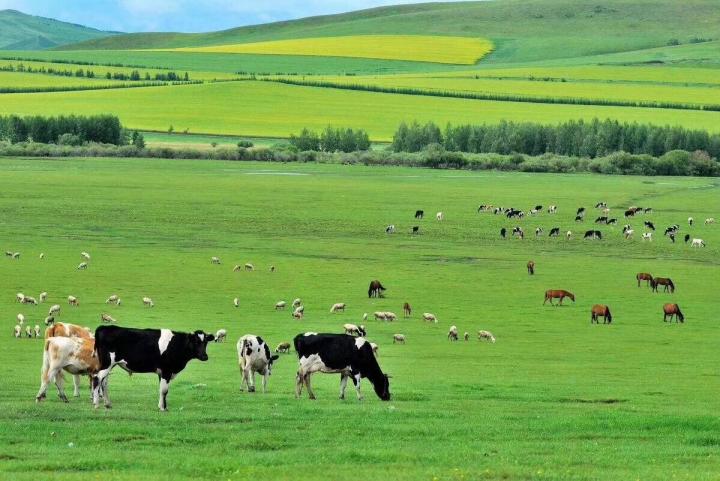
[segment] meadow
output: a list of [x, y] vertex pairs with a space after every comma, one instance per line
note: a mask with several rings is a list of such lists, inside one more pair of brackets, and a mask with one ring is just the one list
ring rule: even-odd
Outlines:
[[125, 82], [102, 79], [94, 79], [46, 75], [32, 73], [10, 72], [1, 71], [0, 74], [0, 89], [21, 88], [27, 89], [38, 88], [86, 87], [91, 88], [99, 86], [116, 86], [123, 85]]
[[[0, 400], [0, 472], [4, 479], [33, 480], [47, 475], [60, 480], [309, 479], [496, 480], [715, 479], [720, 468], [717, 408], [717, 301], [720, 230], [701, 221], [720, 212], [717, 181], [707, 179], [484, 173], [308, 164], [285, 165], [229, 162], [102, 159], [16, 159], [1, 159], [0, 233], [4, 249], [21, 252], [20, 260], [0, 259], [0, 316], [7, 328], [0, 341], [6, 360], [0, 368], [7, 385]], [[10, 336], [17, 312], [23, 312], [31, 324], [41, 323], [51, 303], [62, 304], [60, 320], [96, 327], [101, 312], [109, 312], [124, 326], [229, 331], [229, 342], [209, 345], [209, 362], [193, 361], [170, 386], [169, 413], [157, 412], [157, 378], [147, 375], [127, 376], [117, 369], [110, 379], [113, 410], [92, 410], [87, 392], [63, 405], [52, 390], [44, 404], [35, 404], [43, 341]], [[363, 312], [399, 311], [406, 300], [414, 307], [413, 317], [390, 323], [367, 320], [368, 339], [379, 344], [379, 363], [391, 375], [392, 401], [380, 402], [364, 381], [365, 401], [337, 400], [339, 376], [315, 376], [316, 401], [293, 399], [295, 354], [283, 355], [274, 368], [267, 393], [240, 393], [235, 342], [243, 333], [259, 334], [274, 345], [304, 331], [340, 332], [343, 322], [360, 322]], [[629, 204], [654, 207], [653, 214], [629, 221], [641, 232], [641, 220], [650, 219], [660, 228], [673, 223], [708, 244], [700, 250], [657, 236], [653, 243], [622, 239], [619, 227], [601, 227], [606, 238], [600, 242], [532, 236], [535, 226], [580, 232], [592, 225], [572, 222], [577, 206], [591, 207], [603, 199], [617, 216]], [[560, 212], [517, 221], [475, 212], [480, 203], [521, 207], [557, 204]], [[678, 288], [674, 294], [656, 293], [635, 284], [636, 272], [672, 276]], [[578, 302], [559, 307], [542, 306], [543, 291], [561, 287], [576, 293]], [[301, 323], [272, 307], [277, 300], [304, 299], [307, 314]], [[593, 303], [610, 304], [614, 317], [612, 325], [590, 325], [588, 312]], [[662, 303], [678, 302], [686, 316], [685, 324], [662, 323]], [[49, 301], [36, 307], [15, 304], [15, 292], [36, 295], [45, 289]], [[526, 228], [526, 240], [499, 239], [499, 228], [519, 224]], [[376, 277], [388, 288], [385, 299], [367, 299], [367, 283]], [[451, 324], [471, 333], [471, 341], [452, 343], [445, 338]], [[489, 329], [497, 338], [496, 345], [474, 339], [477, 329]], [[75, 270], [83, 250], [93, 255], [88, 271]], [[257, 271], [232, 273], [233, 264], [254, 262]], [[333, 302], [347, 302], [348, 312], [332, 315], [327, 312]], [[108, 307], [103, 301], [114, 292], [124, 300], [120, 307]], [[399, 331], [407, 336], [407, 345], [392, 345], [391, 336]], [[438, 325], [420, 321], [420, 312], [436, 313]], [[536, 260], [536, 276], [529, 277], [524, 266], [529, 259]], [[152, 296], [155, 308], [142, 308], [141, 297]], [[81, 304], [71, 309], [64, 300], [71, 293]], [[415, 209], [430, 214], [422, 222], [412, 219]], [[395, 236], [383, 233], [389, 222], [399, 227]], [[407, 234], [412, 225], [421, 225], [421, 236]], [[443, 210], [446, 221], [436, 223], [433, 213]], [[222, 258], [221, 266], [210, 265], [211, 255]], [[685, 221], [690, 214], [698, 221], [691, 229]]]

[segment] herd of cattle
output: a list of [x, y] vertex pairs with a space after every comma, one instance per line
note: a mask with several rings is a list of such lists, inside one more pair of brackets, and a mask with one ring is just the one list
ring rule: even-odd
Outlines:
[[[224, 342], [227, 332], [223, 328], [213, 334], [198, 330], [190, 334], [164, 329], [136, 329], [117, 326], [115, 318], [104, 312], [100, 316], [101, 325], [93, 332], [88, 328], [56, 321], [62, 307], [54, 303], [44, 321], [46, 325], [40, 388], [36, 396], [38, 402], [45, 398], [49, 384], [54, 383], [62, 400], [67, 402], [62, 370], [74, 375], [74, 396], [80, 395], [80, 375], [90, 376], [93, 406], [98, 407], [101, 400], [109, 409], [108, 382], [110, 372], [117, 366], [129, 373], [155, 373], [160, 379], [158, 409], [167, 411], [167, 396], [170, 382], [193, 359], [208, 361], [207, 346], [209, 342]], [[300, 397], [305, 387], [311, 400], [315, 398], [310, 378], [316, 372], [340, 374], [340, 398], [344, 399], [348, 377], [352, 381], [361, 400], [360, 380], [365, 377], [371, 382], [378, 397], [383, 400], [390, 400], [389, 376], [382, 371], [377, 361], [378, 345], [366, 340], [367, 330], [364, 325], [345, 323], [342, 334], [300, 333], [292, 342], [300, 363], [296, 375], [296, 396]], [[261, 374], [264, 393], [275, 361], [279, 358], [278, 353], [290, 353], [291, 343], [281, 342], [273, 353], [269, 345], [259, 336], [247, 334], [237, 341], [238, 359], [242, 375], [241, 390], [255, 391], [255, 374]], [[674, 293], [675, 285], [670, 278], [654, 277], [647, 273], [638, 273], [636, 277], [638, 288], [643, 280], [655, 293], [661, 285], [665, 292]], [[25, 315], [18, 314], [13, 336], [41, 337], [40, 325], [25, 325]], [[613, 323], [610, 306], [595, 303], [591, 309], [591, 323]], [[491, 212], [512, 219], [525, 217], [525, 211], [482, 204], [477, 212]], [[664, 321], [684, 322], [684, 315], [677, 304], [667, 303], [663, 305]], [[574, 294], [565, 290], [547, 290], [543, 304], [558, 298], [560, 306], [566, 297], [575, 302]], [[15, 301], [24, 304], [37, 305], [48, 300], [48, 292], [42, 292], [37, 298], [18, 293]], [[616, 225], [617, 219], [609, 217], [610, 209], [601, 201], [595, 207], [602, 210], [602, 215], [596, 219], [595, 224]], [[368, 298], [381, 297], [386, 289], [377, 279], [369, 284]], [[302, 299], [292, 301], [292, 318], [302, 319], [304, 314]], [[394, 312], [377, 311], [372, 314], [375, 320], [395, 321], [398, 317]], [[625, 218], [651, 213], [651, 208], [631, 207], [624, 212]], [[478, 330], [477, 339], [496, 343], [496, 337], [487, 330]], [[92, 258], [87, 252], [82, 252], [78, 271], [87, 269]], [[673, 243], [681, 227], [675, 223], [664, 231]], [[644, 221], [646, 231], [641, 237], [651, 241], [655, 225], [650, 221]], [[459, 329], [452, 325], [446, 337], [453, 342], [460, 339]], [[106, 304], [120, 306], [123, 301], [114, 293], [105, 300]], [[334, 303], [329, 310], [331, 314], [345, 311], [346, 303]], [[584, 238], [602, 239], [602, 233], [595, 229], [586, 231]], [[255, 271], [253, 264], [235, 265], [232, 271]], [[70, 295], [66, 298], [70, 308], [81, 305], [77, 297]], [[424, 312], [421, 317], [425, 321], [437, 323], [437, 317], [432, 313]], [[528, 216], [534, 217], [543, 211], [543, 206], [538, 205], [528, 211]], [[635, 233], [630, 225], [625, 225], [622, 232], [627, 240]], [[582, 207], [577, 210], [575, 222], [583, 222], [586, 210]], [[392, 342], [405, 344], [405, 334], [395, 333]], [[512, 235], [524, 239], [524, 230], [518, 226], [512, 229]], [[408, 302], [403, 305], [404, 318], [410, 317], [413, 310]], [[156, 305], [148, 296], [142, 298], [143, 306], [151, 308]], [[536, 266], [533, 260], [527, 263], [528, 275], [534, 275]], [[692, 238], [692, 247], [705, 247], [703, 239]], [[287, 305], [287, 301], [277, 301], [275, 310], [284, 310]], [[550, 237], [560, 236], [560, 227], [552, 227]], [[18, 260], [20, 252], [7, 252], [6, 256]], [[446, 218], [443, 212], [437, 212], [436, 221], [441, 222]], [[546, 211], [552, 215], [559, 211], [553, 204]], [[220, 257], [211, 257], [211, 264], [221, 265]], [[418, 209], [414, 217], [421, 220], [425, 213]], [[385, 232], [395, 233], [395, 225], [389, 225]], [[714, 218], [707, 218], [704, 225], [715, 224]], [[536, 236], [542, 235], [543, 229], [539, 227], [534, 231]], [[419, 233], [419, 226], [413, 226], [412, 233]], [[469, 340], [470, 332], [464, 332], [463, 339]], [[233, 305], [239, 307], [239, 298], [234, 298]], [[506, 237], [507, 229], [502, 227], [501, 236]], [[694, 222], [691, 216], [687, 222], [691, 228]], [[565, 235], [570, 240], [573, 232], [567, 231]], [[690, 234], [685, 236], [685, 243], [690, 241]], [[369, 319], [366, 312], [362, 321]]]

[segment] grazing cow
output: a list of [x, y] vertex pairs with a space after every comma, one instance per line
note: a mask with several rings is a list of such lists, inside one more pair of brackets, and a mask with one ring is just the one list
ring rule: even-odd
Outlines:
[[406, 339], [404, 334], [394, 334], [393, 337], [393, 344], [400, 343], [405, 344]]
[[635, 211], [631, 209], [624, 211], [624, 216], [625, 218], [634, 217], [635, 213]]
[[684, 237], [684, 242], [687, 243], [690, 239], [690, 235], [688, 234], [687, 233]]
[[67, 298], [68, 304], [75, 307], [79, 306], [79, 301], [75, 296], [69, 295]]
[[427, 312], [422, 315], [423, 320], [430, 322], [438, 323], [438, 321], [435, 315], [431, 313], [427, 313]]
[[285, 309], [286, 305], [286, 302], [284, 301], [278, 301], [275, 305], [275, 310], [281, 310]]
[[412, 310], [410, 304], [407, 302], [405, 302], [403, 306], [403, 309], [404, 317], [410, 317], [412, 312]]
[[374, 319], [377, 320], [386, 320], [386, 317], [385, 312], [376, 311], [375, 313], [374, 311]]
[[117, 304], [117, 303], [119, 299], [118, 295], [114, 294], [112, 295], [105, 300], [106, 304]]
[[629, 239], [633, 237], [634, 233], [634, 230], [632, 229], [626, 229], [623, 234], [625, 238], [625, 239]]
[[599, 202], [595, 205], [595, 208], [605, 208], [607, 207], [607, 203], [603, 201]]
[[436, 220], [438, 221], [442, 221], [444, 220], [444, 216], [443, 212], [437, 212], [436, 215]]
[[642, 239], [643, 241], [647, 240], [651, 242], [652, 240], [652, 234], [651, 232], [647, 232], [642, 234]]
[[255, 373], [260, 373], [263, 377], [263, 393], [266, 392], [268, 377], [271, 375], [272, 365], [279, 357], [278, 355], [271, 355], [270, 348], [261, 337], [253, 335], [245, 335], [240, 338], [237, 343], [237, 348], [239, 364], [242, 375], [240, 390], [243, 391], [243, 386], [247, 386], [249, 392], [255, 392]]
[[714, 224], [716, 222], [715, 218], [711, 218], [713, 217], [709, 218], [706, 218], [704, 223], [706, 224], [704, 225]]
[[340, 373], [341, 377], [340, 390], [340, 399], [344, 399], [347, 380], [351, 377], [356, 388], [358, 399], [362, 399], [360, 388], [360, 381], [364, 376], [370, 380], [378, 397], [384, 401], [390, 400], [389, 377], [382, 372], [370, 345], [363, 337], [357, 338], [343, 334], [300, 334], [294, 338], [294, 346], [299, 358], [299, 367], [296, 379], [296, 397], [300, 397], [303, 385], [306, 386], [310, 399], [315, 399], [311, 384], [311, 377], [315, 372], [330, 373]]
[[617, 225], [618, 221], [619, 220], [615, 218], [611, 218], [606, 221], [606, 225]]
[[88, 263], [86, 262], [82, 262], [77, 266], [77, 270], [86, 270], [88, 266]]
[[504, 240], [506, 237], [507, 229], [503, 227], [500, 231], [500, 235]]
[[74, 391], [74, 396], [79, 397], [79, 376], [84, 375], [92, 376], [98, 371], [99, 365], [98, 360], [94, 353], [95, 340], [77, 337], [50, 337], [45, 340], [41, 373], [41, 385], [36, 397], [36, 402], [40, 402], [45, 399], [49, 384], [54, 381], [57, 388], [60, 399], [65, 402], [69, 402], [64, 390], [63, 370], [73, 375], [75, 380]]
[[584, 216], [576, 216], [575, 218], [575, 222], [583, 222], [584, 220]]
[[595, 239], [600, 240], [602, 239], [602, 235], [600, 231], [596, 230], [587, 230], [584, 235], [584, 239]]
[[160, 382], [158, 407], [162, 411], [167, 411], [167, 397], [170, 381], [183, 370], [191, 359], [208, 360], [206, 349], [208, 342], [214, 341], [214, 336], [198, 330], [193, 333], [174, 332], [168, 329], [144, 329], [124, 328], [116, 326], [99, 326], [95, 332], [95, 349], [99, 363], [98, 371], [93, 380], [93, 404], [97, 409], [101, 396], [106, 407], [111, 408], [111, 402], [108, 395], [108, 377], [112, 369], [117, 365], [129, 373], [156, 373]]
[[551, 214], [555, 214], [557, 211], [557, 206], [555, 205], [550, 205], [548, 208], [548, 213]]
[[604, 319], [604, 324], [610, 324], [612, 321], [612, 316], [608, 305], [596, 304], [592, 306], [591, 313], [591, 323], [599, 323], [599, 318], [601, 315]]
[[288, 353], [290, 352], [291, 344], [288, 342], [282, 342], [280, 343], [279, 343], [275, 350], [275, 352], [280, 353]]
[[576, 212], [576, 216], [582, 216], [584, 217], [585, 212], [585, 208], [583, 207], [579, 207]]
[[16, 296], [16, 302], [21, 303], [23, 303], [25, 296], [23, 293], [17, 293]]
[[238, 308], [239, 306], [239, 298], [236, 297], [233, 299], [233, 303], [234, 307]]
[[226, 329], [220, 329], [216, 332], [214, 341], [218, 343], [224, 343], [227, 335], [227, 333]]
[[459, 338], [457, 327], [454, 325], [449, 328], [448, 335], [447, 334], [448, 340], [454, 341], [458, 341], [458, 336]]
[[113, 317], [108, 314], [104, 313], [102, 313], [100, 317], [101, 318], [101, 322], [111, 323], [115, 323], [117, 322]]
[[154, 307], [154, 303], [152, 299], [148, 297], [143, 297], [142, 302], [143, 300], [143, 305], [147, 307]]
[[518, 226], [514, 228], [513, 227], [512, 235], [515, 236], [519, 237], [520, 239], [524, 239], [524, 232], [522, 228]]
[[660, 285], [664, 286], [664, 292], [674, 293], [675, 289], [675, 286], [671, 278], [665, 278], [655, 277], [651, 282], [652, 292], [658, 292], [658, 286]]
[[330, 313], [335, 313], [339, 311], [345, 312], [346, 307], [346, 303], [336, 303], [331, 306]]
[[543, 231], [542, 227], [538, 227], [535, 229], [535, 233], [536, 237], [539, 237], [543, 232]]
[[644, 221], [644, 225], [651, 230], [654, 231], [656, 230], [654, 225], [652, 222], [648, 221]]
[[535, 262], [531, 260], [527, 262], [527, 270], [529, 275], [534, 275], [535, 271], [534, 266], [535, 268]]
[[600, 216], [602, 217], [598, 217], [595, 221], [596, 224], [606, 224], [608, 220], [608, 217], [604, 216]]
[[559, 305], [562, 305], [562, 302], [565, 297], [569, 297], [575, 303], [575, 295], [568, 291], [564, 290], [546, 290], [543, 305], [549, 300], [552, 306], [553, 304], [553, 298], [560, 298]]
[[344, 333], [354, 336], [361, 337], [365, 337], [367, 334], [365, 326], [361, 325], [359, 326], [349, 323], [343, 324]]
[[543, 207], [542, 205], [536, 205], [533, 210], [540, 211], [544, 208]]
[[478, 340], [480, 341], [484, 339], [486, 339], [495, 344], [496, 340], [496, 339], [493, 334], [489, 331], [485, 330], [479, 330], [478, 333]]
[[211, 263], [213, 264], [217, 264], [217, 265], [221, 264], [220, 258], [216, 256], [212, 256], [211, 259]]
[[376, 297], [377, 298], [384, 297], [383, 293], [386, 289], [382, 285], [379, 280], [374, 280], [370, 282], [368, 290], [368, 298]]
[[641, 285], [641, 281], [646, 281], [646, 286], [650, 286], [652, 282], [653, 278], [653, 276], [649, 273], [638, 273], [636, 276], [637, 284], [639, 288]]
[[5, 251], [5, 255], [8, 257], [12, 257], [13, 256], [13, 252], [9, 251]]
[[388, 225], [385, 230], [386, 234], [391, 234], [395, 233], [396, 230], [395, 225]]
[[422, 210], [416, 210], [415, 217], [415, 219], [423, 219], [424, 215], [424, 211]]
[[669, 237], [672, 243], [675, 243], [676, 238], [675, 233], [671, 233], [670, 232]]
[[684, 316], [680, 309], [678, 305], [673, 303], [666, 303], [663, 307], [664, 316], [663, 321], [668, 323], [668, 316], [669, 318], [669, 322], [672, 322], [673, 317], [675, 317], [676, 324], [679, 320], [679, 322], [684, 323]]
[[419, 230], [421, 228], [418, 226], [413, 226], [411, 232], [411, 234], [419, 234]]
[[533, 216], [537, 215], [540, 211], [539, 211], [536, 209], [532, 209], [529, 211], [529, 215]]
[[555, 237], [559, 236], [560, 231], [560, 227], [553, 227], [550, 232], [549, 235], [549, 237]]
[[689, 226], [692, 226], [694, 222], [694, 221], [693, 217], [688, 217], [687, 221], [688, 221]]
[[509, 219], [514, 218], [520, 218], [520, 219], [524, 217], [524, 212], [520, 210], [511, 210], [506, 213], [506, 217]]
[[691, 247], [704, 247], [706, 246], [703, 240], [698, 238], [694, 238], [691, 243]]

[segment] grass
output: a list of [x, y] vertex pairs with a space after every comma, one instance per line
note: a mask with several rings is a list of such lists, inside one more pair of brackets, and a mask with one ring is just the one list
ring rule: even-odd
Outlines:
[[172, 134], [157, 132], [142, 132], [147, 145], [151, 147], [190, 148], [196, 149], [209, 150], [213, 148], [212, 143], [216, 143], [218, 147], [236, 147], [239, 141], [245, 140], [250, 141], [257, 147], [269, 147], [279, 142], [285, 141], [285, 139], [256, 137], [250, 138], [238, 136], [225, 136], [194, 134], [172, 133]]
[[[338, 481], [362, 478], [411, 480], [514, 479], [557, 480], [671, 479], [714, 480], [719, 469], [716, 379], [718, 326], [715, 320], [720, 232], [716, 226], [687, 226], [685, 218], [718, 216], [718, 183], [708, 179], [480, 173], [328, 165], [109, 159], [1, 159], [0, 206], [3, 248], [23, 253], [19, 262], [1, 258], [0, 313], [7, 331], [0, 341], [6, 360], [0, 367], [6, 385], [0, 401], [1, 477], [22, 481], [49, 475], [58, 480], [315, 479], [329, 476]], [[44, 317], [48, 304], [23, 308], [13, 302], [16, 291], [36, 295], [43, 290], [63, 306], [60, 319], [94, 327], [101, 312], [111, 312], [123, 326], [229, 330], [229, 343], [210, 345], [208, 363], [192, 362], [170, 386], [169, 413], [157, 413], [157, 377], [115, 372], [110, 381], [114, 409], [93, 411], [85, 393], [65, 406], [51, 393], [45, 404], [35, 405], [42, 341], [9, 336], [16, 314], [22, 311], [33, 325]], [[413, 304], [415, 316], [390, 324], [368, 321], [369, 339], [380, 344], [380, 365], [391, 374], [392, 402], [381, 403], [364, 381], [365, 402], [337, 400], [338, 376], [315, 376], [317, 402], [292, 398], [295, 354], [281, 356], [273, 371], [267, 395], [240, 393], [234, 342], [244, 333], [259, 334], [274, 344], [309, 330], [338, 333], [343, 322], [360, 322], [363, 311], [399, 310], [405, 300]], [[658, 237], [652, 243], [622, 240], [619, 229], [602, 228], [607, 238], [601, 242], [546, 238], [502, 241], [497, 234], [501, 225], [585, 230], [571, 220], [578, 205], [590, 206], [606, 200], [614, 215], [632, 203], [655, 208], [651, 218], [659, 227], [678, 222], [684, 231], [705, 239], [708, 248], [696, 249]], [[479, 203], [518, 206], [558, 204], [559, 214], [515, 221], [475, 212]], [[673, 277], [679, 289], [671, 295], [636, 287], [634, 275], [640, 270]], [[497, 336], [497, 344], [446, 341], [446, 331], [454, 323], [461, 332], [487, 328]], [[546, 288], [567, 288], [577, 294], [577, 303], [558, 308], [541, 305]], [[277, 300], [305, 299], [306, 317], [301, 323], [271, 308]], [[590, 326], [588, 312], [593, 302], [610, 304], [615, 318], [611, 326]], [[685, 324], [662, 324], [661, 304], [679, 302], [687, 316]], [[367, 281], [378, 277], [388, 289], [386, 299], [367, 300]], [[445, 212], [445, 223], [411, 218], [417, 208]], [[92, 253], [89, 270], [76, 271], [80, 251]], [[254, 262], [257, 272], [232, 273], [233, 263]], [[418, 319], [421, 311], [435, 312], [441, 322], [429, 326]], [[107, 307], [103, 300], [114, 292], [124, 298], [122, 307]], [[329, 315], [330, 304], [348, 302], [348, 313]], [[62, 301], [69, 293], [79, 297], [81, 306], [72, 310]], [[537, 275], [529, 278], [524, 267], [530, 257], [537, 263]], [[407, 335], [405, 346], [389, 342], [396, 331]], [[144, 310], [139, 299], [151, 295], [157, 307]], [[414, 237], [406, 232], [417, 223], [425, 233]], [[388, 237], [383, 230], [391, 222], [400, 232]], [[212, 255], [221, 256], [222, 266], [210, 265]], [[234, 296], [241, 298], [241, 309], [231, 307]]]
[[293, 55], [335, 57], [349, 57], [394, 60], [404, 60], [434, 63], [473, 65], [493, 50], [493, 46], [490, 41], [480, 38], [470, 38], [443, 36], [401, 35], [364, 35], [362, 36], [349, 36], [299, 39], [212, 46], [179, 48], [175, 50], [189, 52], [265, 54], [270, 55]]
[[103, 79], [94, 79], [48, 75], [32, 73], [8, 72], [0, 71], [0, 89], [5, 88], [38, 88], [83, 87], [94, 87], [108, 85], [121, 85], [127, 82]]
[[571, 119], [614, 118], [623, 121], [678, 125], [717, 132], [720, 127], [720, 112], [686, 111], [665, 109], [543, 104], [470, 100], [390, 94], [292, 86], [260, 81], [244, 81], [211, 84], [101, 91], [3, 95], [0, 114], [14, 113], [23, 115], [73, 113], [81, 114], [112, 113], [118, 115], [123, 123], [132, 129], [166, 131], [171, 124], [177, 132], [186, 129], [193, 133], [271, 137], [286, 137], [306, 127], [319, 130], [331, 125], [366, 129], [374, 141], [389, 141], [402, 121], [433, 121], [440, 125], [448, 123], [491, 123], [507, 120], [553, 123]]

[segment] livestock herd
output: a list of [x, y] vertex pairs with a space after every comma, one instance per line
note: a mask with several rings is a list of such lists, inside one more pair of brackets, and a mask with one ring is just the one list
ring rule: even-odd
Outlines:
[[[36, 396], [37, 402], [45, 399], [49, 383], [55, 383], [60, 399], [67, 401], [63, 386], [62, 370], [74, 375], [74, 395], [79, 396], [80, 375], [90, 376], [93, 404], [96, 408], [102, 400], [106, 407], [112, 406], [108, 394], [108, 381], [111, 370], [117, 366], [129, 373], [156, 373], [160, 383], [158, 406], [160, 410], [167, 410], [167, 396], [170, 382], [192, 359], [209, 360], [206, 349], [209, 342], [224, 342], [228, 332], [223, 328], [213, 334], [200, 331], [185, 333], [162, 329], [138, 329], [119, 327], [114, 317], [106, 313], [100, 313], [101, 325], [94, 332], [88, 328], [58, 321], [61, 309], [60, 304], [52, 304], [44, 321], [46, 325], [40, 388]], [[261, 374], [264, 393], [274, 363], [281, 353], [289, 353], [294, 346], [299, 362], [296, 378], [296, 396], [300, 397], [304, 387], [311, 399], [316, 399], [311, 384], [311, 376], [316, 372], [340, 374], [340, 398], [344, 398], [348, 378], [352, 380], [360, 400], [360, 380], [365, 377], [371, 382], [378, 397], [383, 400], [390, 400], [389, 376], [382, 372], [377, 361], [378, 344], [365, 340], [369, 330], [362, 324], [344, 323], [341, 334], [300, 333], [291, 342], [284, 341], [277, 345], [274, 353], [260, 336], [248, 334], [241, 336], [236, 345], [241, 375], [241, 390], [255, 391], [255, 374]], [[643, 281], [656, 293], [661, 285], [664, 292], [674, 293], [676, 287], [671, 278], [655, 277], [648, 273], [638, 273], [636, 277], [638, 288]], [[508, 219], [522, 219], [527, 216], [523, 210], [481, 204], [477, 212], [503, 215]], [[18, 314], [13, 336], [41, 337], [40, 324], [26, 325], [25, 314]], [[613, 320], [609, 305], [594, 304], [591, 309], [591, 323], [611, 324]], [[663, 321], [684, 322], [685, 317], [677, 304], [666, 302], [663, 306]], [[575, 302], [575, 295], [565, 289], [546, 290], [543, 304], [558, 299], [559, 306], [566, 297]], [[48, 292], [41, 292], [37, 299], [18, 292], [15, 299], [18, 303], [36, 306], [48, 300]], [[619, 220], [609, 217], [610, 210], [603, 201], [595, 205], [602, 213], [594, 224], [617, 225]], [[542, 205], [537, 205], [528, 211], [527, 217], [535, 217], [544, 212], [556, 216], [559, 207], [552, 205], [545, 210]], [[368, 298], [384, 297], [385, 287], [376, 279], [368, 287]], [[297, 298], [291, 303], [293, 319], [303, 320], [305, 309], [301, 299]], [[633, 206], [624, 211], [625, 219], [652, 213], [652, 209]], [[399, 318], [394, 312], [377, 311], [372, 314], [375, 320], [392, 322]], [[643, 240], [651, 241], [655, 226], [650, 220], [644, 220]], [[496, 343], [496, 337], [488, 330], [478, 330], [476, 338]], [[687, 234], [684, 241], [694, 247], [705, 247], [705, 241]], [[673, 244], [681, 226], [674, 224], [664, 231]], [[77, 270], [87, 270], [91, 260], [90, 254], [83, 252]], [[459, 327], [452, 325], [446, 337], [453, 342], [460, 339]], [[347, 305], [341, 301], [330, 306], [330, 314], [345, 312]], [[594, 229], [585, 232], [584, 239], [602, 239], [601, 231]], [[116, 293], [105, 299], [105, 304], [119, 306], [123, 303]], [[425, 311], [421, 317], [425, 322], [438, 323], [437, 315]], [[631, 239], [635, 230], [627, 223], [621, 231], [625, 239]], [[406, 344], [406, 335], [397, 332], [391, 341], [395, 344]], [[235, 265], [233, 271], [255, 271], [254, 264]], [[576, 210], [575, 222], [584, 222], [586, 209], [582, 207]], [[526, 236], [520, 225], [512, 228], [512, 236], [522, 239]], [[72, 308], [81, 305], [77, 296], [69, 295], [66, 303]], [[142, 305], [152, 309], [156, 305], [151, 297], [143, 296]], [[402, 307], [405, 319], [412, 315], [412, 307], [406, 301]], [[536, 263], [531, 260], [526, 264], [528, 275], [536, 274]], [[274, 310], [284, 310], [289, 304], [283, 300], [274, 303]], [[6, 251], [7, 257], [19, 261], [21, 253]], [[549, 237], [560, 236], [561, 227], [552, 227]], [[439, 211], [435, 217], [437, 222], [445, 221], [445, 214]], [[220, 257], [212, 256], [210, 264], [221, 265]], [[424, 218], [424, 211], [418, 210], [415, 214], [416, 221]], [[390, 235], [397, 230], [390, 224], [385, 231]], [[537, 226], [535, 236], [540, 237], [545, 230]], [[714, 218], [706, 218], [704, 225], [715, 224]], [[418, 235], [421, 226], [413, 226], [411, 232]], [[465, 331], [462, 337], [468, 342], [471, 333]], [[695, 221], [690, 216], [687, 223], [691, 229]], [[504, 239], [508, 233], [504, 226], [500, 232]], [[574, 235], [569, 229], [564, 236], [569, 239]], [[232, 305], [239, 308], [239, 298], [235, 298]], [[365, 322], [369, 315], [365, 313], [362, 318]]]

